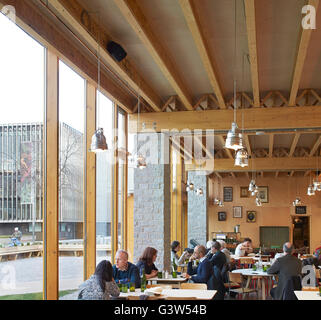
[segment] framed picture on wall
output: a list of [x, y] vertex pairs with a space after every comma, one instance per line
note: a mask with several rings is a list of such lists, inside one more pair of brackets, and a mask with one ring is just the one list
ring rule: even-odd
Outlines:
[[269, 202], [268, 193], [268, 186], [259, 186], [261, 187], [257, 187], [259, 188], [258, 195], [258, 196], [262, 203], [267, 203]]
[[233, 200], [233, 188], [231, 187], [224, 187], [223, 190], [223, 201], [226, 202], [232, 202]]
[[298, 214], [306, 214], [306, 206], [295, 206], [295, 213]]
[[233, 218], [242, 218], [242, 206], [234, 206], [233, 209]]
[[218, 221], [226, 221], [226, 212], [218, 212]]
[[248, 191], [248, 187], [240, 187], [240, 198], [248, 198], [250, 194], [249, 189]]
[[247, 211], [247, 222], [256, 222], [256, 211]]

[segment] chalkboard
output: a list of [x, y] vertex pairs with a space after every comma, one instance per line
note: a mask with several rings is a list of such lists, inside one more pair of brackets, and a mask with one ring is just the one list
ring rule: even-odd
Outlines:
[[295, 213], [298, 214], [306, 214], [306, 206], [296, 206], [295, 209]]
[[232, 202], [233, 200], [233, 188], [231, 187], [224, 187], [223, 190], [223, 201], [226, 202]]

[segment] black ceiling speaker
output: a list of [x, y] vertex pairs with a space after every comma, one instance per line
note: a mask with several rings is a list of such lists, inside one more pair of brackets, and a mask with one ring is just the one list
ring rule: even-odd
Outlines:
[[119, 62], [123, 60], [127, 55], [126, 51], [117, 43], [113, 41], [109, 41], [107, 44], [107, 50], [112, 57], [117, 61]]

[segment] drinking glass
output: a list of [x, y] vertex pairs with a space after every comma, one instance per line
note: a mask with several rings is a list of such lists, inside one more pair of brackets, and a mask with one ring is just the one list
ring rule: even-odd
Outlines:
[[127, 293], [128, 291], [128, 287], [126, 283], [125, 282], [122, 286], [122, 291], [123, 293]]
[[162, 272], [160, 270], [157, 274], [158, 278], [161, 279], [162, 277]]
[[130, 290], [128, 291], [132, 292], [135, 292], [135, 284], [136, 283], [132, 282], [130, 284]]

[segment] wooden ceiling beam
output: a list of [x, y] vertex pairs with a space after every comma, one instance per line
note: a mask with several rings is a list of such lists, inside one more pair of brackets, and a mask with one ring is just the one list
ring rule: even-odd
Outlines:
[[172, 61], [171, 61], [169, 53], [163, 48], [157, 36], [147, 22], [147, 18], [144, 15], [136, 0], [114, 0], [114, 2], [120, 10], [126, 20], [135, 32], [145, 46], [164, 75], [178, 95], [184, 106], [188, 110], [193, 110], [192, 102], [192, 98], [177, 71], [177, 69]]
[[234, 159], [222, 159], [208, 160], [204, 161], [203, 165], [186, 164], [186, 170], [203, 170], [223, 172], [247, 172], [250, 168], [254, 168], [253, 165], [255, 166], [255, 171], [286, 171], [288, 172], [292, 170], [298, 171], [309, 170], [313, 170], [317, 169], [317, 163], [314, 157], [293, 157], [284, 159], [284, 157], [275, 157], [271, 158], [261, 158], [249, 159], [249, 167], [240, 167], [234, 165]]
[[[301, 31], [300, 41], [299, 43], [293, 75], [289, 101], [289, 106], [296, 106], [296, 100], [302, 74], [305, 61], [310, 41], [311, 34], [313, 29], [304, 29], [300, 25]], [[319, 2], [319, 0], [309, 0], [308, 5], [313, 5], [317, 13]]]
[[247, 28], [248, 42], [250, 61], [251, 74], [253, 93], [254, 107], [260, 107], [259, 79], [258, 68], [257, 44], [256, 39], [256, 28], [255, 9], [255, 5], [254, 0], [244, 0], [245, 7], [246, 23]]
[[47, 2], [50, 9], [54, 11], [66, 25], [70, 26], [75, 34], [77, 34], [86, 44], [93, 51], [98, 53], [97, 44], [100, 44], [100, 52], [101, 60], [105, 62], [119, 75], [121, 79], [128, 83], [136, 92], [140, 92], [140, 94], [151, 107], [156, 111], [161, 111], [161, 107], [162, 103], [161, 99], [145, 80], [139, 74], [135, 66], [126, 58], [120, 62], [116, 61], [108, 52], [106, 48], [108, 41], [113, 38], [109, 35], [108, 35], [105, 29], [95, 21], [94, 17], [89, 14], [76, 0], [48, 0]]
[[321, 134], [318, 139], [316, 141], [311, 149], [309, 156], [312, 157], [316, 151], [319, 146], [320, 146], [321, 142]]
[[195, 43], [206, 71], [215, 94], [219, 103], [219, 107], [222, 109], [226, 109], [227, 107], [225, 103], [222, 91], [222, 87], [219, 81], [215, 68], [212, 57], [210, 57], [209, 51], [204, 33], [201, 26], [200, 19], [197, 14], [193, 2], [190, 0], [179, 0], [180, 4], [188, 26], [192, 34]]
[[[303, 106], [294, 108], [290, 107], [256, 108], [251, 108], [246, 110], [246, 115], [244, 118], [244, 126], [247, 130], [272, 129], [291, 129], [316, 128], [320, 127], [321, 110], [321, 106]], [[147, 128], [153, 128], [153, 123], [156, 122], [156, 131], [177, 129], [179, 131], [186, 129], [213, 130], [213, 128], [218, 131], [223, 130], [227, 132], [230, 128], [234, 118], [233, 110], [207, 110], [203, 111], [184, 111], [167, 113], [161, 112], [146, 113], [140, 116], [140, 123], [145, 123]], [[137, 114], [131, 114], [129, 117], [129, 131], [132, 133], [136, 131]]]
[[295, 150], [297, 144], [300, 137], [300, 133], [296, 133], [292, 142], [289, 154], [289, 157], [292, 157]]

